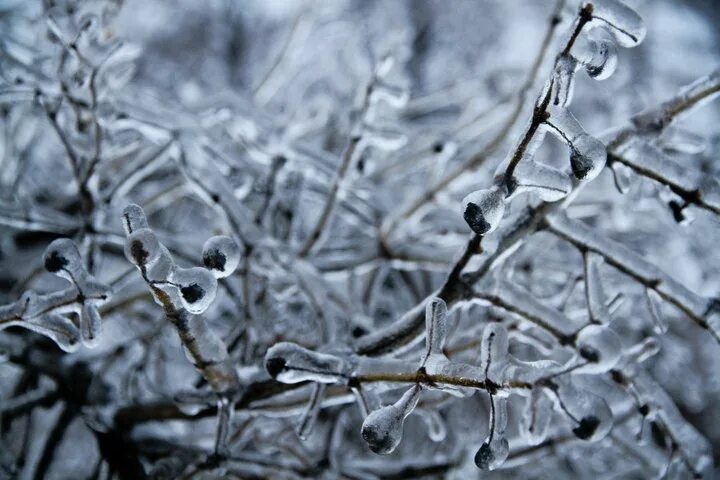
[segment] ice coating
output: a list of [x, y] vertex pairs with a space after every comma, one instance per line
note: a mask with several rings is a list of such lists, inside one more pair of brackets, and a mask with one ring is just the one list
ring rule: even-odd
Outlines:
[[498, 323], [490, 323], [484, 328], [481, 343], [481, 347], [480, 368], [487, 378], [498, 383], [502, 382], [504, 371], [508, 364], [508, 338], [507, 331], [504, 326]]
[[420, 386], [413, 386], [395, 403], [381, 408], [370, 413], [364, 421], [361, 430], [362, 437], [374, 453], [381, 454], [388, 454], [393, 452], [397, 447], [402, 439], [404, 423], [405, 418], [413, 411], [420, 397], [421, 390]]
[[484, 235], [493, 231], [497, 228], [503, 216], [505, 209], [505, 191], [499, 187], [494, 186], [488, 189], [474, 191], [465, 197], [462, 202], [463, 208], [463, 217], [472, 230], [479, 235]]
[[426, 353], [420, 365], [424, 365], [431, 357], [438, 356], [444, 359], [443, 349], [447, 333], [447, 307], [444, 301], [436, 297], [432, 297], [428, 302], [426, 306], [425, 316], [426, 322]]
[[512, 196], [522, 192], [532, 192], [537, 194], [543, 201], [550, 202], [555, 202], [567, 196], [572, 188], [572, 182], [569, 176], [564, 172], [558, 169], [530, 160], [520, 162], [515, 170], [511, 184]]
[[216, 236], [208, 238], [203, 247], [202, 254], [203, 262], [206, 268], [211, 271], [216, 278], [224, 278], [232, 274], [238, 267], [240, 260], [240, 249], [236, 242], [231, 238], [227, 236]]
[[615, 72], [618, 62], [618, 54], [617, 49], [614, 43], [606, 40], [591, 40], [587, 42], [587, 49], [579, 58], [589, 76], [596, 80], [604, 80], [608, 78]]
[[606, 402], [596, 395], [578, 388], [566, 377], [559, 377], [551, 390], [555, 397], [556, 408], [570, 418], [576, 424], [572, 431], [579, 439], [592, 442], [603, 439], [609, 432], [613, 424], [613, 416]]
[[148, 228], [141, 228], [134, 231], [128, 235], [124, 247], [124, 252], [127, 259], [137, 266], [145, 267], [153, 264], [161, 256], [161, 248], [160, 243], [155, 234]]
[[556, 60], [552, 82], [552, 104], [559, 107], [568, 107], [572, 101], [574, 91], [575, 75], [575, 71], [577, 67], [577, 60], [568, 54], [563, 54]]
[[491, 397], [491, 406], [489, 428], [490, 426], [490, 433], [476, 453], [474, 459], [476, 465], [479, 469], [487, 471], [495, 470], [503, 465], [509, 454], [509, 445], [505, 435], [505, 431], [507, 423], [507, 403], [505, 399], [499, 399]]
[[286, 342], [280, 342], [271, 347], [265, 355], [265, 367], [270, 376], [283, 383], [297, 383], [305, 381], [313, 381], [321, 383], [337, 383], [347, 377], [347, 363], [339, 357], [309, 350], [294, 343]]
[[592, 22], [588, 25], [592, 28], [598, 27], [603, 28], [609, 32], [620, 46], [627, 48], [631, 48], [637, 46], [643, 41], [646, 34], [646, 28], [641, 17], [632, 9], [619, 0], [593, 0], [589, 3], [593, 5], [592, 14]]
[[577, 349], [581, 357], [588, 363], [584, 366], [575, 372], [590, 373], [596, 374], [606, 372], [613, 368], [619, 360], [622, 352], [622, 344], [618, 335], [609, 327], [605, 325], [592, 324], [583, 328], [578, 334], [576, 342]]
[[584, 255], [585, 266], [586, 297], [591, 321], [598, 323], [608, 323], [610, 320], [610, 314], [607, 305], [607, 298], [605, 294], [599, 269], [599, 266], [603, 263], [602, 257], [591, 252]]
[[215, 298], [217, 287], [217, 280], [213, 274], [205, 268], [199, 267], [193, 267], [188, 269], [180, 268], [173, 269], [168, 280], [172, 284], [179, 290], [181, 300], [183, 307], [192, 313], [197, 314], [204, 312], [212, 303]]
[[543, 442], [547, 438], [554, 412], [552, 399], [540, 388], [535, 388], [527, 398], [521, 419], [520, 430], [523, 436], [528, 442], [529, 445], [537, 445]]
[[570, 148], [570, 162], [573, 174], [577, 179], [588, 181], [594, 179], [604, 168], [607, 158], [607, 152], [604, 144], [599, 140], [587, 134], [580, 125], [571, 112], [564, 108], [550, 108], [550, 118], [545, 122], [551, 127], [550, 129], [558, 138], [567, 143]]

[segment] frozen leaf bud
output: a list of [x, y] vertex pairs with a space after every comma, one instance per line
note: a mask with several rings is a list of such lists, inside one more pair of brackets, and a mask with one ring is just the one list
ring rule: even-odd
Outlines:
[[569, 379], [559, 379], [556, 392], [557, 398], [556, 407], [560, 409], [574, 424], [572, 431], [577, 438], [592, 442], [600, 440], [608, 435], [613, 423], [613, 415], [606, 402], [601, 398], [589, 392], [579, 389], [573, 385]]
[[618, 61], [618, 55], [616, 45], [612, 42], [603, 40], [597, 41], [593, 40], [589, 40], [587, 44], [587, 50], [580, 55], [580, 60], [589, 76], [596, 80], [604, 80], [610, 77], [616, 69]]
[[447, 333], [447, 307], [445, 302], [441, 298], [434, 297], [427, 302], [425, 314], [426, 324], [426, 354], [421, 364], [425, 364], [430, 357], [439, 355], [444, 358], [443, 349]]
[[474, 459], [476, 465], [480, 470], [489, 471], [494, 470], [503, 465], [509, 454], [509, 445], [507, 439], [503, 438], [499, 438], [491, 442], [485, 441], [476, 453]]
[[643, 20], [634, 10], [618, 0], [593, 0], [589, 3], [593, 5], [592, 14], [592, 20], [589, 26], [604, 28], [622, 47], [629, 48], [637, 46], [643, 41], [646, 33], [646, 29]]
[[605, 325], [592, 324], [585, 327], [578, 333], [576, 345], [581, 357], [588, 362], [585, 366], [576, 370], [576, 372], [589, 373], [603, 373], [608, 371], [616, 365], [622, 354], [622, 344], [618, 335], [609, 327]]
[[125, 242], [124, 251], [126, 258], [138, 267], [144, 267], [154, 263], [158, 259], [161, 254], [161, 246], [155, 234], [148, 228], [142, 228], [134, 231], [128, 235]]
[[546, 121], [550, 131], [561, 140], [567, 143], [570, 149], [570, 162], [573, 174], [578, 180], [592, 180], [601, 172], [605, 165], [607, 158], [607, 152], [605, 146], [602, 142], [586, 133], [572, 114], [566, 108], [550, 108], [550, 116]]
[[79, 269], [83, 269], [82, 259], [75, 244], [70, 239], [57, 239], [50, 244], [47, 248], [44, 255], [44, 266], [47, 271], [63, 278], [73, 281], [73, 273]]
[[142, 208], [135, 204], [130, 204], [123, 210], [123, 223], [126, 233], [129, 234], [137, 230], [150, 228], [149, 227], [146, 216]]
[[227, 236], [215, 236], [208, 239], [203, 246], [202, 256], [205, 267], [217, 278], [224, 278], [232, 274], [237, 268], [240, 261], [240, 250], [236, 242], [231, 238]]
[[217, 287], [217, 280], [209, 271], [201, 267], [195, 267], [187, 269], [179, 268], [174, 269], [170, 275], [169, 281], [179, 289], [182, 305], [190, 312], [196, 314], [204, 312], [211, 304], [215, 298]]
[[313, 381], [323, 383], [336, 383], [342, 381], [346, 376], [347, 365], [345, 361], [338, 357], [309, 350], [294, 343], [286, 342], [281, 342], [268, 349], [265, 358], [265, 367], [269, 375], [280, 382], [289, 384], [307, 381]]
[[485, 235], [495, 230], [498, 226], [503, 216], [505, 208], [505, 200], [506, 192], [500, 187], [494, 186], [488, 189], [478, 190], [467, 195], [463, 200], [463, 215], [466, 222], [475, 233], [479, 235]]
[[388, 454], [393, 452], [397, 447], [402, 439], [404, 423], [405, 418], [413, 411], [419, 399], [421, 390], [420, 386], [414, 386], [404, 393], [402, 397], [395, 403], [381, 408], [370, 413], [363, 423], [361, 430], [362, 437], [367, 443], [371, 451], [378, 454]]

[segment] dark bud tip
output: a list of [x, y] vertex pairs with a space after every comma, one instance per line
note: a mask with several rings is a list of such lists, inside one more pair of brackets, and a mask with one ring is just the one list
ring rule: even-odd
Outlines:
[[204, 253], [203, 259], [204, 265], [209, 269], [213, 270], [224, 271], [225, 266], [226, 262], [226, 257], [223, 253], [216, 249], [212, 249]]
[[572, 430], [575, 435], [579, 438], [583, 440], [587, 440], [593, 435], [600, 423], [599, 419], [594, 416], [588, 416], [582, 418], [577, 427]]
[[198, 285], [193, 283], [193, 284], [187, 286], [181, 287], [180, 291], [185, 300], [190, 303], [194, 303], [201, 299], [204, 295], [204, 290]]
[[149, 254], [143, 246], [142, 242], [136, 240], [132, 242], [130, 250], [131, 250], [131, 255], [138, 265], [146, 265]]
[[52, 251], [45, 259], [44, 265], [46, 270], [51, 273], [57, 272], [63, 268], [68, 264], [68, 260], [62, 256], [56, 251]]
[[580, 355], [589, 362], [596, 363], [600, 360], [600, 356], [598, 351], [592, 348], [586, 346], [582, 346], [579, 351]]
[[268, 358], [265, 363], [265, 367], [267, 371], [272, 378], [276, 378], [279, 373], [285, 368], [286, 364], [285, 359], [281, 358]]
[[487, 443], [483, 443], [475, 455], [474, 460], [477, 467], [482, 470], [489, 470], [490, 465], [493, 460], [494, 456], [489, 444]]
[[484, 218], [481, 209], [476, 204], [468, 203], [464, 213], [464, 218], [467, 223], [474, 232], [479, 235], [483, 235], [490, 229], [490, 225]]

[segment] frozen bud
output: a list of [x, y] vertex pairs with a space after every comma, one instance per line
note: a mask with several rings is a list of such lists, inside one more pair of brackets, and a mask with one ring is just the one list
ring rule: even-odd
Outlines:
[[158, 259], [161, 254], [161, 246], [154, 232], [148, 228], [141, 228], [134, 231], [128, 235], [125, 242], [124, 251], [126, 258], [138, 267], [143, 267], [152, 264]]
[[604, 28], [622, 47], [631, 48], [637, 46], [643, 41], [646, 33], [646, 29], [641, 17], [632, 9], [619, 0], [592, 0], [592, 20], [589, 26]]
[[440, 355], [444, 357], [443, 350], [447, 332], [447, 307], [445, 302], [441, 298], [434, 297], [427, 303], [425, 312], [426, 326], [426, 352], [425, 357], [422, 362], [424, 364], [431, 356]]
[[506, 192], [500, 187], [494, 186], [488, 189], [478, 190], [467, 195], [463, 200], [463, 215], [466, 222], [475, 233], [479, 235], [484, 235], [491, 232], [497, 228], [503, 216], [505, 208], [505, 200]]
[[188, 269], [180, 268], [174, 269], [170, 275], [169, 281], [177, 287], [180, 293], [181, 301], [185, 309], [192, 313], [197, 314], [204, 312], [214, 300], [217, 288], [217, 279], [207, 270], [200, 267], [194, 267]]
[[280, 382], [289, 384], [310, 381], [322, 383], [336, 383], [345, 379], [347, 366], [344, 360], [336, 356], [312, 351], [294, 343], [286, 342], [279, 342], [268, 350], [265, 356], [265, 367], [269, 375]]
[[605, 146], [600, 140], [585, 133], [583, 133], [573, 139], [571, 150], [570, 160], [572, 171], [575, 177], [580, 180], [592, 180], [599, 174], [606, 164], [607, 156], [607, 151]]
[[558, 201], [568, 195], [572, 188], [572, 183], [569, 176], [560, 170], [543, 164], [537, 163], [532, 160], [520, 162], [513, 175], [511, 182], [510, 189], [513, 195], [524, 192], [535, 192], [543, 201], [550, 202]]
[[149, 228], [149, 225], [143, 209], [139, 206], [135, 204], [130, 204], [123, 210], [123, 225], [127, 234], [129, 234], [137, 230], [145, 228]]
[[558, 379], [556, 394], [559, 400], [555, 405], [575, 423], [572, 431], [575, 436], [583, 440], [594, 442], [603, 439], [609, 432], [613, 423], [613, 416], [606, 402], [601, 398], [589, 392], [577, 388], [567, 379]]
[[485, 471], [491, 471], [503, 465], [509, 454], [509, 446], [506, 438], [498, 438], [491, 441], [486, 440], [475, 454], [474, 461], [478, 468]]
[[362, 437], [367, 443], [369, 447], [374, 453], [381, 454], [388, 454], [393, 452], [399, 444], [402, 438], [405, 418], [413, 411], [419, 399], [421, 390], [420, 386], [415, 386], [410, 389], [395, 403], [381, 408], [372, 412], [368, 415], [363, 423], [361, 430]]
[[603, 40], [597, 41], [589, 39], [587, 51], [579, 58], [589, 76], [596, 80], [603, 80], [608, 78], [613, 74], [616, 69], [618, 61], [617, 49], [614, 43], [609, 41]]
[[618, 335], [609, 327], [605, 325], [591, 324], [580, 330], [577, 337], [576, 344], [580, 356], [588, 362], [585, 366], [576, 370], [576, 372], [589, 373], [603, 373], [608, 371], [616, 365], [622, 353], [622, 344]]
[[224, 278], [232, 274], [238, 266], [240, 261], [240, 250], [236, 242], [231, 238], [227, 236], [215, 236], [208, 239], [204, 244], [202, 254], [204, 266], [211, 271], [216, 278]]
[[76, 246], [70, 239], [57, 239], [50, 244], [47, 248], [44, 255], [44, 266], [47, 271], [56, 275], [74, 282], [73, 276], [73, 272], [83, 269], [82, 259]]

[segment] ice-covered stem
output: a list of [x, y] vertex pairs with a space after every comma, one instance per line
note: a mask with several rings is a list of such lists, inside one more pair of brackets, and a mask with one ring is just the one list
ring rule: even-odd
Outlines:
[[[69, 288], [46, 294], [39, 295], [32, 291], [27, 291], [15, 302], [0, 307], [0, 330], [13, 326], [23, 327], [49, 337], [61, 348], [66, 351], [73, 351], [77, 349], [80, 340], [87, 346], [91, 347], [96, 344], [102, 327], [98, 307], [110, 298], [110, 288], [101, 283], [86, 270], [79, 252], [74, 243], [68, 239], [59, 239], [52, 242], [47, 248], [44, 255], [44, 266], [47, 271], [67, 280], [73, 285]], [[79, 320], [79, 327], [65, 315], [71, 313], [77, 314]]]
[[191, 313], [188, 308], [196, 308], [192, 305], [200, 304], [196, 312], [201, 313], [212, 302], [217, 282], [213, 274], [204, 269], [179, 269], [174, 263], [168, 251], [157, 239], [149, 228], [144, 212], [139, 206], [132, 204], [125, 208], [123, 215], [123, 223], [128, 236], [126, 246], [129, 259], [136, 265], [149, 288], [156, 302], [163, 307], [166, 317], [175, 327], [186, 351], [193, 364], [216, 393], [225, 396], [234, 396], [240, 389], [240, 381], [223, 342], [208, 326], [203, 316]]
[[546, 217], [547, 230], [574, 245], [581, 250], [594, 252], [602, 256], [607, 263], [646, 287], [656, 291], [662, 298], [682, 311], [692, 320], [702, 328], [709, 331], [718, 342], [720, 342], [720, 332], [716, 331], [707, 321], [705, 317], [709, 314], [714, 300], [702, 297], [694, 293], [677, 281], [623, 245], [606, 238], [577, 220], [571, 219], [559, 211]]

